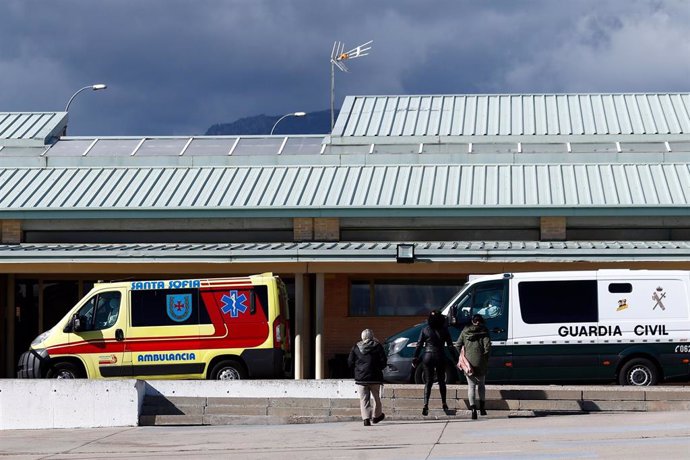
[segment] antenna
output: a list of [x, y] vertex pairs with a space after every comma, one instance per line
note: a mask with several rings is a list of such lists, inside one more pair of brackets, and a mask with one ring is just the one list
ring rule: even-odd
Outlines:
[[348, 51], [344, 51], [345, 47], [344, 43], [339, 41], [334, 42], [331, 54], [330, 62], [331, 62], [331, 114], [331, 133], [334, 126], [334, 110], [335, 88], [335, 70], [336, 66], [341, 72], [350, 72], [344, 61], [359, 58], [357, 57], [367, 56], [373, 42], [373, 39]]

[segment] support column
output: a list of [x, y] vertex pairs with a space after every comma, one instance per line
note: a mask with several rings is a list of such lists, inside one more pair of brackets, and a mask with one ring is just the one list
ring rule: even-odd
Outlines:
[[305, 301], [307, 297], [305, 294], [305, 276], [300, 273], [295, 274], [295, 308], [294, 331], [294, 347], [293, 351], [294, 369], [294, 380], [300, 380], [304, 378], [304, 367], [305, 359], [303, 345], [303, 341], [305, 337], [305, 326], [304, 322], [305, 314]]
[[18, 244], [22, 242], [22, 221], [18, 220], [2, 220], [0, 224], [1, 234], [1, 240], [3, 244]]
[[540, 239], [543, 241], [562, 241], [566, 240], [566, 226], [567, 222], [565, 217], [555, 216], [542, 216], [540, 219]]
[[9, 274], [7, 277], [6, 301], [7, 301], [5, 312], [6, 330], [6, 334], [4, 338], [6, 348], [5, 371], [5, 376], [9, 378], [15, 377], [15, 367], [16, 363], [14, 358], [15, 350], [14, 344], [15, 340], [15, 307], [15, 278], [14, 274]]
[[323, 338], [324, 326], [325, 298], [325, 277], [323, 273], [318, 273], [316, 276], [315, 297], [316, 295], [315, 303], [316, 313], [315, 318], [316, 322], [315, 327], [315, 377], [317, 380], [325, 378], [324, 342]]

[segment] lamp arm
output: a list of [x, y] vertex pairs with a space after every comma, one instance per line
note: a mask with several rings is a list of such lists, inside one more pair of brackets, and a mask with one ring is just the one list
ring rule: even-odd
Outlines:
[[83, 91], [87, 90], [92, 88], [92, 85], [88, 85], [90, 86], [86, 86], [78, 90], [72, 95], [67, 104], [65, 108], [65, 112], [67, 112], [69, 111], [69, 107], [73, 100], [77, 95]]
[[276, 121], [271, 130], [270, 135], [274, 135], [273, 134], [275, 128], [278, 124], [281, 121], [285, 118], [289, 116], [290, 116], [294, 115], [292, 113], [290, 114], [286, 114], [284, 115]]

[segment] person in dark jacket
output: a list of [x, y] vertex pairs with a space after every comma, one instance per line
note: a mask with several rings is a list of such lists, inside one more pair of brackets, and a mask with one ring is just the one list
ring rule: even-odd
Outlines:
[[453, 356], [455, 351], [450, 334], [446, 325], [446, 319], [440, 311], [434, 310], [429, 314], [427, 326], [423, 328], [418, 339], [413, 361], [413, 366], [416, 367], [420, 362], [420, 354], [425, 380], [424, 403], [422, 414], [424, 416], [428, 415], [428, 404], [434, 379], [434, 372], [438, 381], [443, 410], [448, 411], [446, 399], [446, 366], [445, 347], [447, 344]]
[[468, 398], [472, 412], [472, 419], [477, 419], [476, 391], [479, 396], [479, 407], [481, 415], [487, 415], [485, 408], [485, 380], [488, 369], [488, 365], [491, 348], [490, 334], [484, 323], [484, 318], [480, 315], [476, 314], [471, 318], [471, 323], [464, 328], [455, 346], [459, 354], [464, 346], [465, 355], [472, 368], [471, 376], [466, 373], [468, 385]]
[[[361, 415], [365, 426], [370, 426], [372, 422], [376, 424], [385, 418], [380, 397], [380, 392], [383, 381], [383, 370], [387, 364], [387, 358], [383, 346], [375, 339], [372, 329], [364, 329], [361, 334], [361, 339], [352, 349], [348, 358], [348, 365], [354, 369], [354, 377], [359, 391]], [[375, 407], [372, 412], [371, 399], [372, 394], [375, 402]]]

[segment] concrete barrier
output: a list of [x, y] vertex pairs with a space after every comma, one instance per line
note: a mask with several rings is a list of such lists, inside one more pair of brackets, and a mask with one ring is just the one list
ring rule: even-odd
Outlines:
[[143, 404], [145, 386], [145, 382], [134, 380], [41, 380], [1, 379], [0, 384], [0, 429], [84, 428], [95, 427], [137, 426], [140, 408]]
[[[159, 403], [149, 406], [145, 417], [157, 423], [157, 415], [179, 420], [179, 424], [243, 423], [265, 417], [276, 423], [304, 423], [308, 421], [337, 421], [358, 418], [358, 404], [357, 385], [351, 380], [262, 380], [240, 381], [158, 380], [146, 381], [126, 380], [22, 380], [0, 379], [0, 429], [78, 428], [97, 427], [134, 426], [140, 422], [145, 398]], [[672, 386], [637, 388], [614, 386], [546, 386], [489, 385], [487, 389], [487, 407], [494, 411], [544, 413], [572, 413], [598, 411], [643, 411], [690, 410], [690, 387]], [[385, 385], [383, 391], [384, 405], [393, 417], [419, 417], [424, 388], [420, 385]], [[448, 404], [460, 414], [467, 410], [466, 385], [448, 385]], [[438, 391], [437, 386], [432, 393], [432, 406], [439, 410]]]
[[268, 398], [318, 398], [343, 399], [358, 398], [357, 387], [353, 380], [252, 380], [230, 381], [166, 380], [146, 381], [146, 395], [151, 396], [182, 397], [240, 397], [247, 398], [251, 397]]

